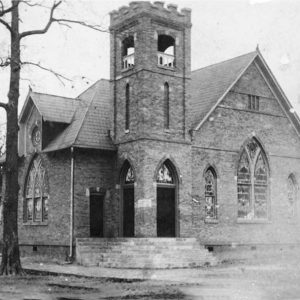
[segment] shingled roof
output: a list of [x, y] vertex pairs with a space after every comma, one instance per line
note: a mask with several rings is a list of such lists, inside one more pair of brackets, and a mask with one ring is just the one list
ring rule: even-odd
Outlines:
[[239, 77], [251, 63], [257, 55], [256, 51], [215, 64], [193, 71], [191, 75], [191, 109], [190, 113], [191, 123], [194, 127], [203, 119], [217, 102], [228, 90], [231, 86]]
[[111, 128], [111, 124], [110, 85], [109, 81], [103, 79], [98, 81], [88, 89], [77, 97], [79, 98], [78, 105], [71, 124], [48, 145], [44, 150], [44, 152], [48, 152], [67, 148], [72, 146], [75, 147], [90, 148], [108, 150], [114, 150], [115, 148], [108, 133]]
[[233, 58], [192, 72], [191, 89], [191, 107], [189, 117], [191, 118], [192, 130], [198, 130], [205, 121], [231, 89], [241, 77], [248, 68], [254, 61], [259, 67], [264, 74], [265, 78], [272, 90], [284, 112], [293, 125], [299, 136], [300, 136], [300, 119], [296, 112], [293, 112], [291, 103], [289, 101], [265, 61], [258, 48], [257, 47], [256, 51]]
[[43, 118], [44, 121], [58, 122], [61, 123], [70, 124], [73, 118], [75, 112], [77, 108], [78, 102], [76, 99], [47, 94], [30, 91], [28, 95], [22, 110], [19, 119], [21, 123], [26, 117], [28, 105], [26, 104], [30, 101], [32, 101]]

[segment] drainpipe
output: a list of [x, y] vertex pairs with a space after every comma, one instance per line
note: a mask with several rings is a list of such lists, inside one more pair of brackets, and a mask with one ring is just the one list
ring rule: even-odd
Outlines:
[[73, 244], [74, 226], [74, 148], [72, 147], [70, 148], [71, 152], [71, 167], [70, 190], [70, 232], [69, 257], [70, 261], [72, 260], [73, 256]]

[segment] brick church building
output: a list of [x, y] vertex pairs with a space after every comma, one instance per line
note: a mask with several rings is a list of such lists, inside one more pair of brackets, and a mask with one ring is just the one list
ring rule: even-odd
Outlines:
[[299, 196], [300, 170], [300, 121], [261, 54], [259, 50], [196, 70], [191, 71], [191, 12], [188, 8], [178, 11], [176, 5], [164, 6], [163, 2], [134, 2], [111, 13], [111, 44], [110, 80], [101, 79], [74, 99], [30, 91], [20, 114], [19, 149], [20, 153], [19, 236], [21, 248], [25, 251], [62, 251], [70, 249], [72, 255], [77, 240], [88, 238], [144, 238], [195, 238], [202, 245], [253, 245], [296, 244], [300, 242], [300, 200]]

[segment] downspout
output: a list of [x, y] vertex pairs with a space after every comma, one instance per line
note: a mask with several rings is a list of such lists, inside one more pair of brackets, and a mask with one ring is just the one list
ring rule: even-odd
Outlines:
[[69, 252], [69, 260], [72, 261], [73, 257], [73, 246], [74, 226], [74, 148], [72, 147], [70, 148], [71, 156], [71, 167], [70, 190], [70, 233]]

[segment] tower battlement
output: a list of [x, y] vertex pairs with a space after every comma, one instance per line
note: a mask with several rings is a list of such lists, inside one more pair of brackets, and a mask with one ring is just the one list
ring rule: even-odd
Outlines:
[[113, 11], [110, 13], [111, 21], [111, 27], [114, 27], [128, 19], [132, 18], [133, 16], [137, 16], [144, 13], [159, 17], [165, 19], [171, 19], [176, 22], [180, 23], [185, 26], [191, 26], [191, 9], [187, 8], [182, 8], [179, 12], [177, 5], [173, 4], [168, 4], [165, 8], [164, 1], [156, 1], [152, 3], [149, 1], [134, 1], [129, 3], [129, 6], [123, 6], [118, 9]]

